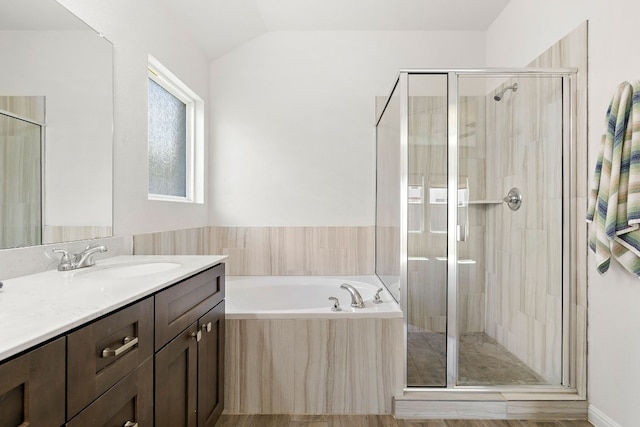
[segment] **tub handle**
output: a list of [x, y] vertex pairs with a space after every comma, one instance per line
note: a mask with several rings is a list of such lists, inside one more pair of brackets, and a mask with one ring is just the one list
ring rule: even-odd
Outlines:
[[329, 297], [328, 299], [331, 301], [333, 301], [333, 306], [331, 309], [332, 311], [337, 312], [342, 311], [342, 309], [339, 304], [339, 301], [337, 297]]
[[382, 286], [381, 288], [378, 289], [374, 297], [374, 299], [373, 303], [375, 304], [379, 304], [383, 302], [380, 296], [380, 294], [383, 290]]

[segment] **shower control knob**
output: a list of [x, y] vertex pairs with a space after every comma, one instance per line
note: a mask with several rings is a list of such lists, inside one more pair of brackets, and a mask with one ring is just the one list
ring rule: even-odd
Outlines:
[[523, 201], [521, 192], [518, 188], [514, 187], [508, 193], [503, 199], [503, 200], [508, 206], [512, 211], [517, 211], [521, 206]]

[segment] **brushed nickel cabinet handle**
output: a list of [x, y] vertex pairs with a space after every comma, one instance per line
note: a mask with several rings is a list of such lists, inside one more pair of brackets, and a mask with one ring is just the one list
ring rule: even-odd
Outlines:
[[127, 421], [124, 425], [123, 427], [138, 427], [138, 423], [137, 422]]
[[116, 357], [120, 355], [136, 345], [138, 342], [138, 337], [134, 337], [126, 336], [123, 340], [123, 345], [115, 349], [107, 348], [103, 349], [102, 354], [102, 358], [112, 357]]
[[202, 333], [199, 329], [197, 332], [192, 332], [191, 337], [191, 338], [196, 340], [196, 342], [200, 342], [200, 341], [202, 337]]
[[212, 322], [209, 322], [206, 324], [201, 325], [201, 329], [206, 332], [209, 333], [211, 332], [212, 328]]

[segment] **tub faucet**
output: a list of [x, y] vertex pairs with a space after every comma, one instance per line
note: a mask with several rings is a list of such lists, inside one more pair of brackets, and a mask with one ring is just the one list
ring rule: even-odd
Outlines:
[[344, 283], [340, 285], [340, 289], [344, 289], [346, 290], [350, 293], [352, 302], [351, 301], [351, 306], [357, 308], [364, 308], [365, 306], [364, 302], [359, 292], [353, 286], [346, 283]]
[[62, 254], [58, 268], [59, 271], [67, 271], [95, 265], [95, 261], [92, 256], [97, 253], [103, 253], [107, 251], [107, 247], [103, 245], [98, 245], [92, 246], [90, 245], [81, 252], [71, 256], [66, 249], [53, 249], [53, 252]]

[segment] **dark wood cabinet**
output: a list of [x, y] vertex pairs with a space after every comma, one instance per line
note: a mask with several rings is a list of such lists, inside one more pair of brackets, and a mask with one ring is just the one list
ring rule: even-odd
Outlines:
[[198, 427], [213, 427], [224, 409], [224, 357], [225, 329], [224, 325], [225, 311], [224, 300], [199, 320], [199, 326], [202, 333], [202, 338], [198, 345]]
[[212, 308], [224, 299], [225, 283], [224, 264], [219, 264], [172, 286], [156, 294], [155, 299], [155, 347], [157, 351]]
[[81, 327], [55, 340], [0, 364], [0, 427], [81, 427], [86, 426], [105, 427], [120, 426], [213, 427], [223, 411], [225, 287], [224, 264], [219, 264]]
[[145, 361], [153, 356], [154, 341], [154, 302], [150, 297], [98, 320], [68, 335], [67, 340], [67, 361], [70, 368], [67, 372], [67, 418], [71, 418]]
[[61, 337], [52, 342], [30, 351], [12, 360], [0, 364], [0, 427], [8, 427], [27, 426], [58, 427], [64, 424], [65, 418], [65, 338]]
[[140, 426], [153, 426], [153, 359], [149, 359], [125, 377], [67, 423], [66, 427], [100, 427], [125, 426], [129, 427]]
[[[161, 347], [155, 355], [155, 394], [156, 398], [155, 411], [156, 427], [213, 427], [222, 412], [224, 405], [223, 391], [224, 381], [224, 263], [159, 293], [156, 297], [156, 348]], [[170, 331], [175, 331], [177, 324], [184, 325], [186, 318], [192, 322], [184, 327], [173, 338]], [[168, 338], [172, 340], [163, 347], [158, 345], [158, 338], [163, 342]]]
[[196, 427], [197, 423], [198, 348], [197, 341], [198, 334], [197, 323], [194, 322], [190, 327], [185, 330], [155, 355], [155, 411], [156, 427]]

